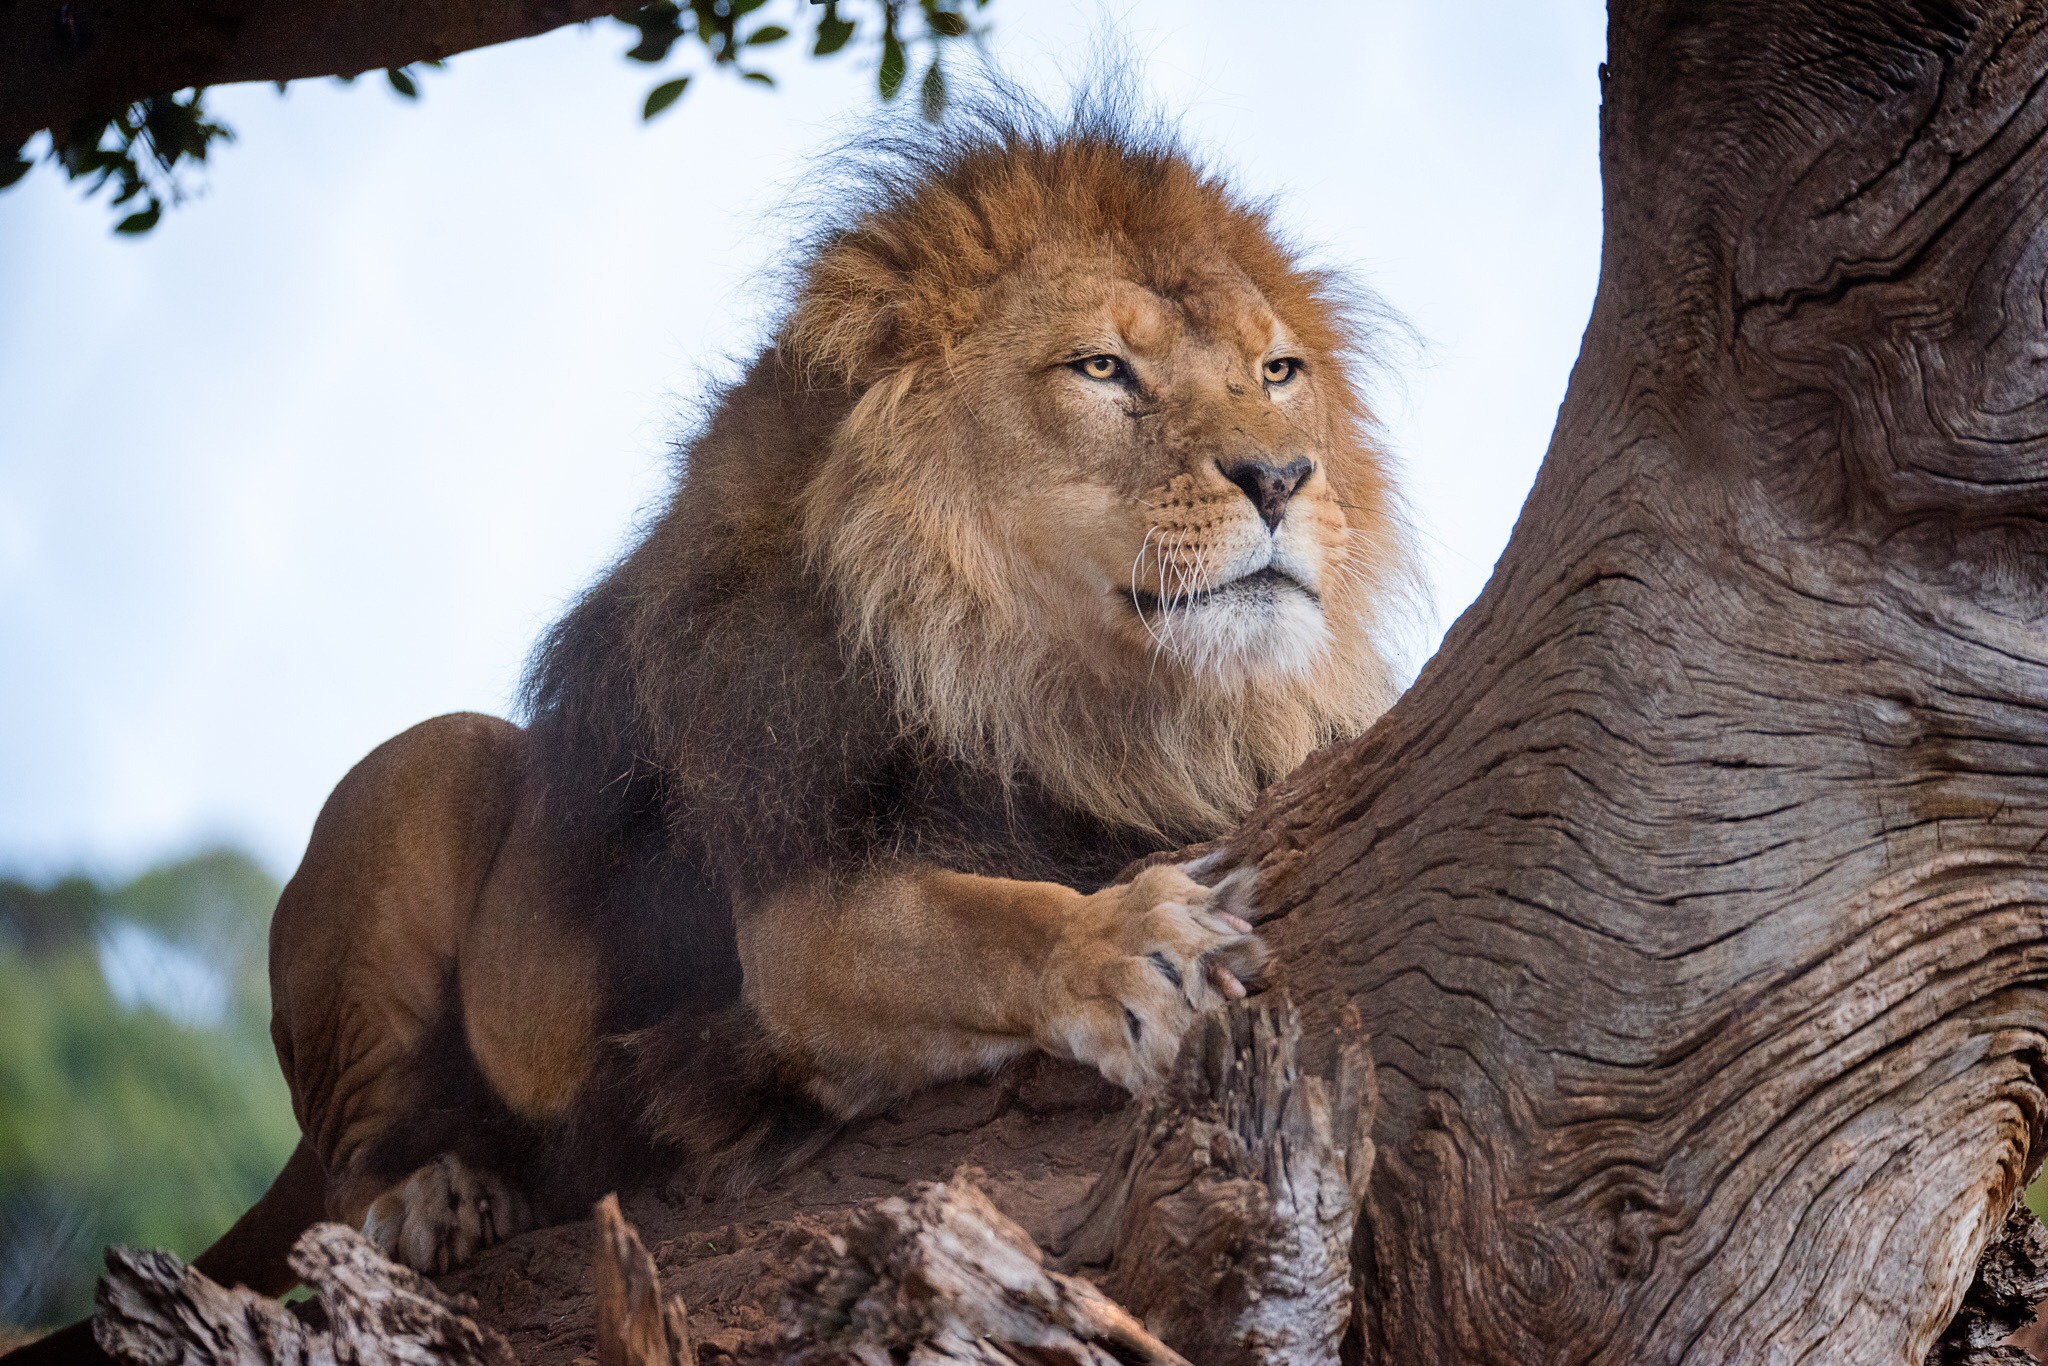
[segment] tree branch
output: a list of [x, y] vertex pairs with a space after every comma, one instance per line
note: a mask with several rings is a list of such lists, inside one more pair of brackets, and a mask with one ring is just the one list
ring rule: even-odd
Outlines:
[[0, 8], [0, 149], [16, 148], [38, 130], [103, 113], [151, 95], [197, 86], [342, 75], [427, 61], [540, 33], [611, 13], [617, 5], [590, 0], [337, 0], [311, 5], [279, 0], [24, 0]]
[[387, 1260], [363, 1236], [339, 1224], [319, 1224], [301, 1236], [290, 1264], [319, 1295], [329, 1327], [315, 1327], [275, 1300], [240, 1287], [225, 1288], [167, 1252], [108, 1249], [108, 1273], [98, 1286], [94, 1336], [110, 1356], [142, 1366], [277, 1366], [409, 1366], [426, 1361], [448, 1366], [511, 1366], [515, 1358], [503, 1336], [473, 1320], [474, 1304], [442, 1293], [421, 1275]]

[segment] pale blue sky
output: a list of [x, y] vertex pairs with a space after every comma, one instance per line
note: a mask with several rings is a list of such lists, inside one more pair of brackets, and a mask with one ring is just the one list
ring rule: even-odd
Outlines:
[[[873, 108], [867, 71], [783, 58], [778, 92], [707, 77], [654, 125], [638, 124], [638, 101], [659, 75], [619, 57], [633, 35], [608, 22], [456, 58], [407, 106], [378, 81], [220, 90], [211, 102], [240, 135], [204, 176], [205, 194], [141, 241], [111, 238], [108, 214], [43, 167], [0, 199], [0, 871], [127, 870], [214, 838], [241, 842], [287, 873], [326, 791], [366, 749], [418, 719], [454, 708], [506, 711], [532, 638], [617, 549], [666, 480], [666, 443], [697, 394], [759, 341], [766, 308], [757, 282], [791, 240], [777, 216], [806, 162]], [[1483, 585], [1540, 459], [1589, 308], [1598, 266], [1597, 77], [1605, 24], [1595, 0], [1387, 0], [1249, 5], [1240, 0], [993, 0], [994, 51], [1012, 76], [1055, 96], [1108, 28], [1122, 34], [1154, 100], [1324, 258], [1354, 271], [1412, 323], [1424, 349], [1401, 356], [1383, 407], [1420, 525], [1442, 627]]]

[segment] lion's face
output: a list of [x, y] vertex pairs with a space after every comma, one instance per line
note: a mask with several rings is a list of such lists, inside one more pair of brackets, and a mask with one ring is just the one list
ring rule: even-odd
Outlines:
[[1170, 149], [1131, 148], [1112, 135], [1003, 135], [922, 161], [856, 222], [821, 243], [778, 345], [802, 383], [842, 385], [852, 404], [798, 495], [805, 557], [832, 587], [850, 633], [885, 664], [907, 724], [975, 763], [1035, 778], [1104, 818], [1185, 832], [1217, 830], [1316, 746], [1361, 730], [1389, 704], [1397, 685], [1383, 645], [1407, 563], [1390, 481], [1346, 365], [1361, 340], [1332, 280], [1300, 265], [1259, 211]]
[[[1344, 418], [1332, 403], [1330, 357], [1313, 355], [1249, 281], [1220, 262], [1170, 298], [1133, 280], [1112, 260], [1055, 259], [1019, 274], [988, 323], [965, 381], [975, 392], [964, 405], [981, 431], [963, 452], [991, 480], [1003, 508], [994, 525], [1039, 580], [1044, 602], [1067, 629], [1112, 652], [1148, 654], [1167, 667], [1237, 679], [1300, 675], [1321, 660], [1332, 640], [1328, 612], [1350, 608], [1354, 529], [1345, 513], [1346, 447], [1331, 437]], [[1378, 502], [1374, 489], [1361, 492], [1355, 507]]]

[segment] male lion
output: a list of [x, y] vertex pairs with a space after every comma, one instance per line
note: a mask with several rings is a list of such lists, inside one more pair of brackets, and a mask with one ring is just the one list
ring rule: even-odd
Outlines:
[[1351, 373], [1355, 334], [1329, 279], [1299, 265], [1257, 209], [1159, 135], [1096, 108], [1059, 127], [1016, 109], [976, 114], [891, 145], [842, 221], [814, 240], [775, 342], [715, 405], [657, 522], [545, 638], [528, 679], [528, 725], [463, 714], [422, 723], [363, 759], [328, 801], [272, 926], [273, 1034], [305, 1137], [277, 1187], [200, 1264], [274, 1292], [292, 1235], [319, 1216], [358, 1225], [401, 1261], [434, 1272], [653, 1163], [709, 1168], [1035, 1048], [1085, 1063], [1132, 1090], [1161, 1075], [1194, 1013], [1240, 991], [1262, 954], [1244, 918], [1245, 875], [1205, 888], [1191, 867], [1160, 864], [1112, 881], [1142, 857], [1215, 836], [1315, 747], [1365, 728], [1396, 690], [1379, 627], [1405, 570], [1387, 471]]

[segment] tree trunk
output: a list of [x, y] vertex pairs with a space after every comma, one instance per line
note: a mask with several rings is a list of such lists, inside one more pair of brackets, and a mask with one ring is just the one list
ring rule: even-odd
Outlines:
[[1311, 1036], [1355, 1004], [1379, 1066], [1378, 1158], [1357, 1241], [1359, 1354], [1367, 1361], [1922, 1361], [2040, 1153], [2048, 1000], [2048, 335], [2042, 326], [2048, 271], [2048, 15], [2036, 3], [1616, 0], [1602, 118], [1606, 237], [1598, 298], [1549, 456], [1492, 581], [1402, 703], [1362, 743], [1312, 759], [1232, 841], [1266, 868], [1270, 933]]
[[119, 108], [128, 102], [192, 86], [340, 75], [434, 60], [611, 13], [621, 6], [586, 0], [324, 0], [312, 4], [283, 0], [12, 0], [0, 6], [0, 151], [13, 150], [36, 131]]
[[[1598, 298], [1549, 456], [1495, 577], [1403, 700], [1364, 741], [1322, 753], [1272, 793], [1228, 847], [1263, 868], [1265, 930], [1304, 1023], [1304, 1068], [1329, 1073], [1352, 1010], [1377, 1064], [1376, 1155], [1352, 1247], [1356, 1290], [1346, 1359], [1382, 1363], [1823, 1361], [1920, 1366], [1950, 1320], [2038, 1155], [2048, 1076], [2048, 14], [2030, 0], [1614, 0], [1602, 121], [1607, 243]], [[644, 1199], [635, 1212], [663, 1275], [713, 1333], [757, 1327], [790, 1259], [871, 1195], [973, 1163], [1003, 1212], [1050, 1243], [1114, 1159], [1123, 1124], [1090, 1082], [1040, 1062], [987, 1087], [956, 1087], [856, 1129], [791, 1181], [720, 1201]], [[523, 1238], [460, 1277], [535, 1362], [591, 1350], [577, 1233]]]

